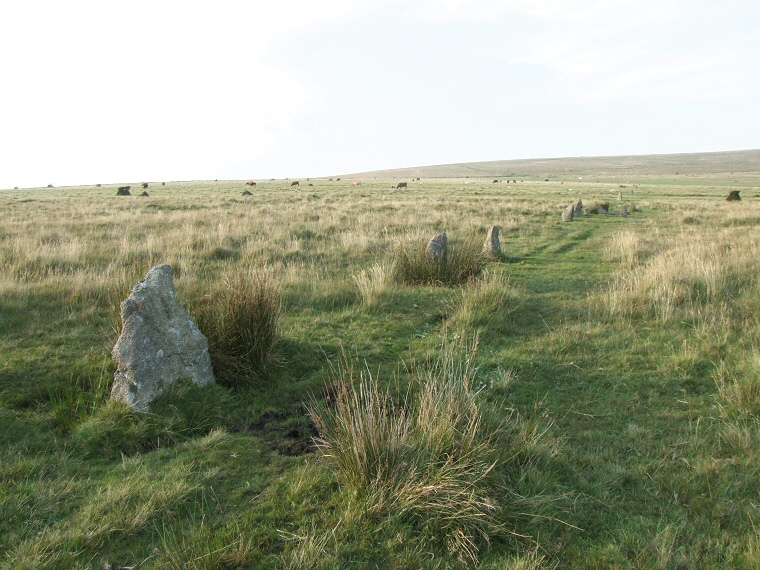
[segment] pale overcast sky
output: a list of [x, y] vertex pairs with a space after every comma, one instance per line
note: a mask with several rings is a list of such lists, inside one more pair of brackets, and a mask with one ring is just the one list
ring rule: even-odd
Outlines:
[[760, 149], [760, 0], [449, 0], [394, 0], [164, 1], [4, 0], [0, 5], [0, 188], [145, 181], [323, 176], [386, 168], [502, 159]]

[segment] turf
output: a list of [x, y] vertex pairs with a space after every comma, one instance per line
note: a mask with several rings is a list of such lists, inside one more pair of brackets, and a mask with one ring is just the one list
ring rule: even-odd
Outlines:
[[[758, 532], [760, 369], [758, 335], [760, 222], [757, 173], [704, 172], [683, 163], [674, 174], [630, 172], [624, 181], [590, 169], [580, 177], [493, 184], [492, 178], [426, 179], [392, 191], [392, 179], [326, 181], [258, 181], [252, 196], [242, 196], [244, 182], [186, 182], [155, 186], [149, 198], [116, 196], [116, 185], [0, 192], [0, 506], [0, 561], [7, 568], [103, 568], [105, 564], [151, 568], [756, 568], [760, 563]], [[320, 435], [307, 411], [311, 401], [330, 405], [331, 386], [349, 361], [370, 374], [400, 409], [414, 404], [412, 375], [429, 367], [448, 345], [478, 345], [471, 380], [473, 401], [482, 416], [494, 469], [474, 478], [477, 493], [497, 505], [485, 537], [475, 532], [473, 556], [464, 555], [445, 536], [446, 522], [427, 524], [420, 510], [369, 509], [366, 497], [343, 484], [341, 472], [311, 444]], [[180, 385], [143, 416], [108, 401], [113, 368], [109, 354], [118, 333], [117, 304], [154, 264], [172, 263], [178, 297], [191, 311], [222, 283], [244, 273], [265, 269], [278, 286], [282, 312], [271, 364], [241, 382], [204, 392]], [[501, 225], [503, 253], [470, 279], [444, 285], [410, 283], [392, 277], [399, 249], [446, 231], [453, 246], [484, 237], [490, 224]], [[581, 196], [585, 203], [608, 202], [616, 214], [620, 192], [640, 209], [630, 217], [592, 215], [561, 223], [562, 207]], [[730, 189], [742, 188], [742, 202], [725, 202]]]

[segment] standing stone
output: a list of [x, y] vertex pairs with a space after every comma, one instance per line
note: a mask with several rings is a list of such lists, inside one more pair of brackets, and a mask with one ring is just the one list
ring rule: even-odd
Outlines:
[[621, 189], [618, 194], [618, 201], [622, 201], [623, 199], [623, 193]]
[[149, 271], [145, 279], [136, 285], [127, 299], [121, 303], [122, 332], [111, 353], [117, 368], [111, 393], [112, 399], [122, 401], [137, 411], [146, 412], [150, 403], [161, 395], [170, 385], [179, 380], [190, 379], [198, 386], [202, 387], [214, 381], [207, 340], [177, 300], [170, 265], [157, 265]]
[[583, 215], [583, 206], [582, 199], [579, 198], [574, 204], [574, 217], [582, 217]]
[[562, 214], [562, 220], [565, 222], [569, 222], [573, 221], [574, 216], [575, 206], [573, 203], [565, 208]]
[[483, 253], [488, 256], [493, 257], [498, 257], [501, 253], [501, 248], [499, 235], [501, 229], [497, 226], [491, 226], [488, 232], [486, 240], [483, 247]]
[[445, 263], [447, 255], [447, 236], [445, 232], [441, 232], [431, 239], [426, 248], [426, 255], [429, 260], [435, 263]]
[[624, 217], [628, 217], [630, 214], [627, 205], [623, 205], [620, 212], [620, 216]]

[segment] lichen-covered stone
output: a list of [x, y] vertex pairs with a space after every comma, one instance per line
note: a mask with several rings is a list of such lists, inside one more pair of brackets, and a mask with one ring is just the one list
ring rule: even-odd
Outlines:
[[435, 263], [445, 263], [447, 256], [447, 235], [445, 232], [441, 232], [432, 238], [428, 244], [426, 250], [427, 258]]
[[488, 232], [486, 240], [483, 247], [483, 253], [488, 256], [493, 257], [497, 257], [501, 255], [501, 247], [499, 234], [501, 229], [497, 226], [491, 226]]
[[147, 411], [151, 402], [157, 398], [171, 385], [178, 380], [189, 379], [201, 387], [214, 381], [207, 340], [177, 300], [172, 278], [172, 271], [170, 265], [160, 265], [151, 269], [144, 280], [137, 284], [127, 299], [121, 303], [122, 332], [111, 353], [117, 368], [111, 393], [112, 398], [123, 402], [137, 411]]

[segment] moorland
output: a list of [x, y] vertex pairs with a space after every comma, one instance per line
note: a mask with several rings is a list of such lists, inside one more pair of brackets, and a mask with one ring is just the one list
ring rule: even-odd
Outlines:
[[[507, 568], [756, 568], [760, 566], [760, 221], [760, 152], [453, 165], [307, 179], [277, 180], [149, 183], [148, 195], [116, 196], [118, 184], [0, 191], [0, 565], [5, 568]], [[201, 390], [181, 382], [143, 415], [109, 399], [114, 370], [110, 352], [120, 332], [119, 302], [159, 262], [172, 265], [178, 298], [209, 338], [218, 385]], [[443, 230], [452, 251], [444, 272], [426, 266], [424, 244]], [[611, 212], [561, 222], [561, 210], [576, 199]], [[491, 225], [501, 227], [502, 255], [483, 259], [479, 249]], [[244, 336], [263, 314], [268, 334]], [[742, 201], [725, 201], [731, 190], [739, 190]], [[633, 215], [617, 216], [624, 204]]]

